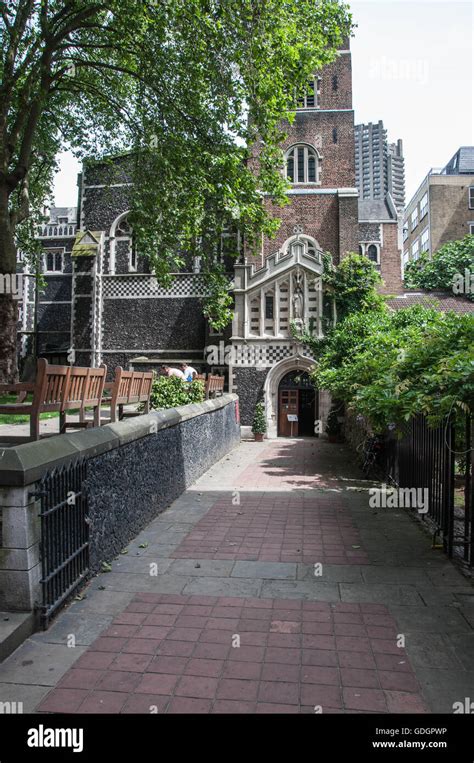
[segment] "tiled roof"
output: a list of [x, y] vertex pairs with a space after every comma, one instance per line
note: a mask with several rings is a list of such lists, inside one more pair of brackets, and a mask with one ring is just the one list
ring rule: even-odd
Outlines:
[[392, 309], [397, 310], [417, 305], [421, 305], [428, 308], [434, 308], [442, 312], [451, 311], [458, 313], [474, 313], [474, 303], [462, 295], [456, 296], [447, 292], [411, 291], [407, 291], [402, 294], [387, 300], [387, 305]]
[[68, 223], [75, 223], [77, 216], [77, 207], [60, 207], [52, 206], [49, 211], [49, 222], [53, 224], [57, 222], [59, 217], [67, 217]]
[[394, 217], [387, 204], [386, 200], [376, 199], [359, 199], [358, 206], [358, 211], [359, 221], [367, 222], [372, 221], [376, 222], [385, 221], [389, 222], [393, 221], [396, 222], [396, 217]]

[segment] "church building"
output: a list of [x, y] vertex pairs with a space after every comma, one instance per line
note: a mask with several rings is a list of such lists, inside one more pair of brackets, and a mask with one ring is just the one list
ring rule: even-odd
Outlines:
[[201, 312], [205, 288], [198, 261], [190, 261], [184, 271], [176, 274], [171, 288], [163, 290], [135, 248], [128, 218], [131, 187], [126, 155], [113, 161], [114, 173], [110, 181], [110, 163], [86, 163], [79, 179], [78, 210], [54, 208], [49, 221], [38, 231], [44, 250], [45, 290], [35, 298], [33, 287], [25, 289], [19, 324], [23, 356], [31, 352], [33, 334], [36, 338], [38, 354], [51, 360], [84, 365], [106, 363], [111, 373], [118, 366], [146, 370], [186, 361], [204, 373], [221, 373], [227, 377], [227, 389], [239, 395], [242, 426], [251, 426], [256, 403], [264, 400], [269, 436], [312, 436], [323, 430], [331, 402], [324, 390], [313, 390], [308, 374], [314, 362], [308, 349], [295, 339], [295, 330], [305, 327], [321, 338], [334, 317], [332, 303], [322, 288], [323, 253], [331, 253], [335, 265], [350, 252], [360, 252], [372, 259], [385, 278], [385, 291], [396, 293], [401, 289], [401, 265], [396, 214], [389, 198], [372, 209], [365, 202], [360, 212], [355, 170], [354, 115], [352, 100], [351, 54], [348, 46], [340, 51], [335, 61], [314, 76], [291, 124], [286, 125], [285, 172], [291, 184], [288, 207], [274, 209], [269, 198], [264, 202], [282, 222], [276, 238], [262, 241], [260, 253], [227, 262], [235, 303], [233, 324], [222, 333], [214, 333]]

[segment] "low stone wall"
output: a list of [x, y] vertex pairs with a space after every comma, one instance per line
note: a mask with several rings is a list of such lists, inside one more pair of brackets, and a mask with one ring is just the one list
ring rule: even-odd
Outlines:
[[88, 501], [90, 556], [90, 572], [99, 571], [102, 561], [108, 561], [119, 553], [153, 518], [167, 507], [191, 484], [214, 463], [237, 445], [240, 439], [240, 427], [236, 395], [228, 394], [216, 399], [146, 415], [82, 432], [62, 435], [0, 451], [0, 507], [2, 531], [0, 551], [0, 609], [30, 611], [40, 602], [40, 536], [38, 483], [50, 470], [83, 458], [87, 459], [87, 474], [85, 488]]
[[[142, 437], [93, 459], [88, 463], [87, 492], [89, 497], [90, 537], [90, 562], [92, 572], [98, 571], [103, 561], [114, 557], [159, 513], [167, 507], [203, 473], [237, 444], [240, 439], [240, 426], [236, 420], [235, 407], [227, 398], [236, 396], [225, 397], [163, 413], [140, 417], [127, 424], [119, 424], [123, 431], [128, 426], [130, 435], [136, 435], [136, 427], [145, 428], [152, 426], [157, 416], [161, 416], [156, 434]], [[175, 421], [176, 412], [180, 418], [179, 424]]]

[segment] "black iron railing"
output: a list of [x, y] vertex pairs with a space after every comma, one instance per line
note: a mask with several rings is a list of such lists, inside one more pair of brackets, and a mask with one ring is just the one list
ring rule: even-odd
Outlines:
[[85, 483], [87, 471], [87, 460], [81, 460], [54, 469], [45, 475], [41, 481], [37, 495], [41, 500], [41, 535], [40, 552], [42, 572], [42, 601], [40, 605], [41, 623], [46, 629], [52, 616], [67, 600], [86, 579], [89, 569], [89, 532], [87, 512], [87, 500], [85, 492]]
[[391, 457], [391, 474], [400, 488], [427, 489], [428, 509], [426, 518], [433, 523], [435, 540], [438, 536], [445, 552], [451, 558], [460, 559], [470, 567], [474, 567], [474, 521], [473, 492], [472, 419], [469, 415], [457, 412], [456, 417], [451, 416], [436, 428], [429, 427], [426, 418], [420, 415], [413, 419], [407, 426], [406, 432], [396, 445], [396, 457]]

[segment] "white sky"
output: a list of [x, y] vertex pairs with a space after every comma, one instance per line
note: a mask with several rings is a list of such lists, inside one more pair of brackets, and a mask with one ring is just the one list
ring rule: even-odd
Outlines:
[[[357, 27], [351, 43], [352, 52], [355, 123], [383, 120], [390, 142], [402, 138], [404, 143], [407, 203], [430, 168], [444, 166], [460, 145], [474, 145], [473, 91], [474, 87], [474, 1], [439, 0], [352, 0], [350, 4]], [[81, 167], [69, 152], [61, 157], [61, 169], [56, 178], [55, 197], [57, 206], [74, 206], [77, 202], [77, 173]]]

